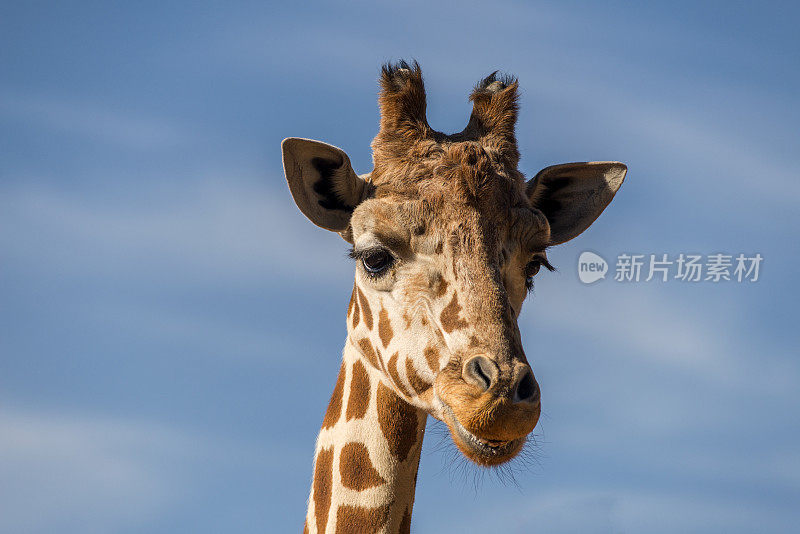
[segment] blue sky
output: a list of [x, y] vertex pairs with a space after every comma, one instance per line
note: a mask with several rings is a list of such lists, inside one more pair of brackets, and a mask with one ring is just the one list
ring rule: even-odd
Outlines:
[[[544, 412], [531, 465], [516, 465], [517, 486], [461, 465], [438, 426], [430, 424], [419, 477], [413, 530], [435, 532], [789, 532], [800, 520], [800, 401], [795, 267], [798, 263], [800, 45], [794, 25], [799, 12], [789, 3], [500, 3], [366, 3], [270, 6], [262, 3], [7, 3], [0, 7], [0, 475], [0, 532], [299, 532], [305, 508], [315, 436], [338, 369], [352, 270], [344, 242], [307, 222], [292, 203], [282, 175], [279, 142], [288, 135], [321, 139], [346, 149], [359, 173], [371, 169], [369, 143], [377, 130], [376, 79], [382, 61], [416, 57], [427, 79], [429, 122], [440, 131], [461, 131], [469, 115], [468, 91], [479, 78], [498, 68], [519, 76], [522, 92], [518, 137], [525, 174], [560, 162], [617, 159], [629, 164], [628, 179], [612, 205], [588, 232], [549, 254], [560, 272], [543, 274], [520, 319], [525, 347], [543, 391]], [[621, 252], [763, 254], [761, 277], [757, 283], [579, 283], [575, 265], [583, 250], [594, 250], [611, 261]]]

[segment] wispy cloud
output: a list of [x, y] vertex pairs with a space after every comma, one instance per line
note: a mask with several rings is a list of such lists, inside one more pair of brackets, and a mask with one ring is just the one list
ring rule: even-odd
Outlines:
[[143, 184], [136, 192], [127, 192], [122, 199], [117, 195], [82, 195], [51, 186], [10, 185], [3, 187], [0, 197], [0, 239], [6, 261], [25, 265], [34, 270], [57, 271], [78, 276], [101, 276], [140, 281], [158, 278], [180, 284], [200, 281], [252, 287], [276, 284], [278, 278], [346, 279], [353, 272], [344, 257], [345, 244], [336, 234], [317, 229], [301, 215], [294, 205], [288, 192], [281, 187], [282, 176], [236, 178], [227, 172], [220, 172], [216, 177], [192, 183], [150, 186]]
[[192, 431], [180, 431], [176, 427], [145, 420], [74, 412], [6, 408], [0, 409], [0, 474], [4, 482], [0, 488], [0, 529], [4, 532], [51, 532], [72, 530], [90, 533], [102, 533], [146, 529], [170, 510], [185, 504], [207, 490], [199, 481], [228, 469], [269, 472], [278, 472], [286, 466], [275, 458], [294, 464], [298, 461], [297, 452], [272, 442], [261, 443], [260, 447]]
[[109, 532], [124, 524], [144, 526], [154, 519], [166, 507], [173, 505], [185, 491], [190, 474], [181, 461], [187, 451], [197, 451], [197, 442], [172, 429], [144, 423], [59, 414], [49, 414], [12, 410], [7, 407], [0, 411], [0, 472], [4, 481], [0, 490], [0, 530], [7, 532], [48, 532], [69, 530], [78, 527], [85, 532]]
[[560, 533], [580, 532], [609, 534], [619, 532], [667, 533], [672, 532], [724, 532], [737, 533], [789, 531], [793, 524], [793, 513], [790, 506], [763, 500], [757, 501], [726, 496], [711, 496], [686, 489], [675, 491], [656, 491], [645, 489], [635, 491], [611, 488], [593, 489], [554, 489], [540, 492], [535, 498], [517, 498], [505, 503], [492, 502], [492, 514], [485, 514], [485, 504], [478, 513], [467, 512], [457, 528], [450, 523], [448, 528], [474, 532], [488, 530], [522, 534], [533, 531]]
[[157, 150], [167, 150], [186, 144], [197, 136], [189, 130], [161, 117], [148, 116], [139, 112], [108, 107], [98, 103], [67, 100], [61, 97], [38, 95], [13, 91], [0, 88], [0, 120], [14, 124], [21, 124], [23, 128], [33, 128], [80, 136], [96, 142], [115, 144], [129, 149], [150, 151]]

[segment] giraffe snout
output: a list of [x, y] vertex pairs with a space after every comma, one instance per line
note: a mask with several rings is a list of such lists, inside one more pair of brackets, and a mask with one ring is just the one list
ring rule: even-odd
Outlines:
[[493, 358], [488, 353], [482, 352], [464, 359], [456, 358], [439, 374], [436, 386], [437, 395], [443, 406], [443, 419], [448, 425], [455, 443], [467, 457], [481, 465], [497, 465], [513, 458], [523, 446], [527, 436], [536, 426], [540, 413], [540, 390], [530, 366], [524, 361], [517, 359], [511, 361]]
[[496, 384], [499, 373], [498, 367], [491, 359], [484, 355], [478, 355], [466, 360], [463, 365], [462, 374], [464, 381], [477, 387], [483, 392], [489, 390]]
[[[500, 381], [500, 374], [497, 364], [486, 355], [480, 354], [467, 359], [463, 364], [462, 375], [464, 381], [478, 388], [482, 392], [500, 388], [496, 387]], [[505, 388], [514, 403], [528, 403], [535, 404], [540, 401], [540, 392], [538, 384], [529, 365], [522, 364], [517, 367], [511, 378], [509, 387]]]
[[513, 403], [524, 403], [537, 404], [540, 400], [540, 388], [529, 365], [525, 364], [519, 364], [508, 380], [508, 385], [502, 384], [503, 380], [497, 364], [486, 355], [480, 354], [467, 359], [463, 364], [462, 377], [465, 382], [478, 388], [481, 393], [494, 389], [506, 391]]
[[539, 404], [541, 395], [538, 383], [535, 379], [532, 371], [528, 365], [525, 365], [523, 369], [517, 373], [518, 377], [513, 388], [514, 393], [513, 400], [516, 403], [523, 403]]

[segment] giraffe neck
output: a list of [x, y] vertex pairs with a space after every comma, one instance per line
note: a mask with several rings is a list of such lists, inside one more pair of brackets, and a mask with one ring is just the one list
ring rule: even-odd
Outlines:
[[382, 380], [381, 375], [347, 339], [341, 369], [316, 444], [313, 481], [308, 504], [305, 532], [366, 532], [409, 533], [418, 466], [427, 415], [404, 401]]

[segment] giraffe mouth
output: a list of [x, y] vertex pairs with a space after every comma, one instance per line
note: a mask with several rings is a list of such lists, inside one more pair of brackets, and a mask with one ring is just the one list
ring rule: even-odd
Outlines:
[[458, 420], [450, 407], [445, 404], [446, 422], [451, 430], [454, 441], [464, 455], [476, 463], [485, 466], [492, 466], [504, 463], [512, 459], [521, 449], [525, 442], [525, 437], [507, 441], [499, 440], [493, 440], [480, 437], [466, 429]]

